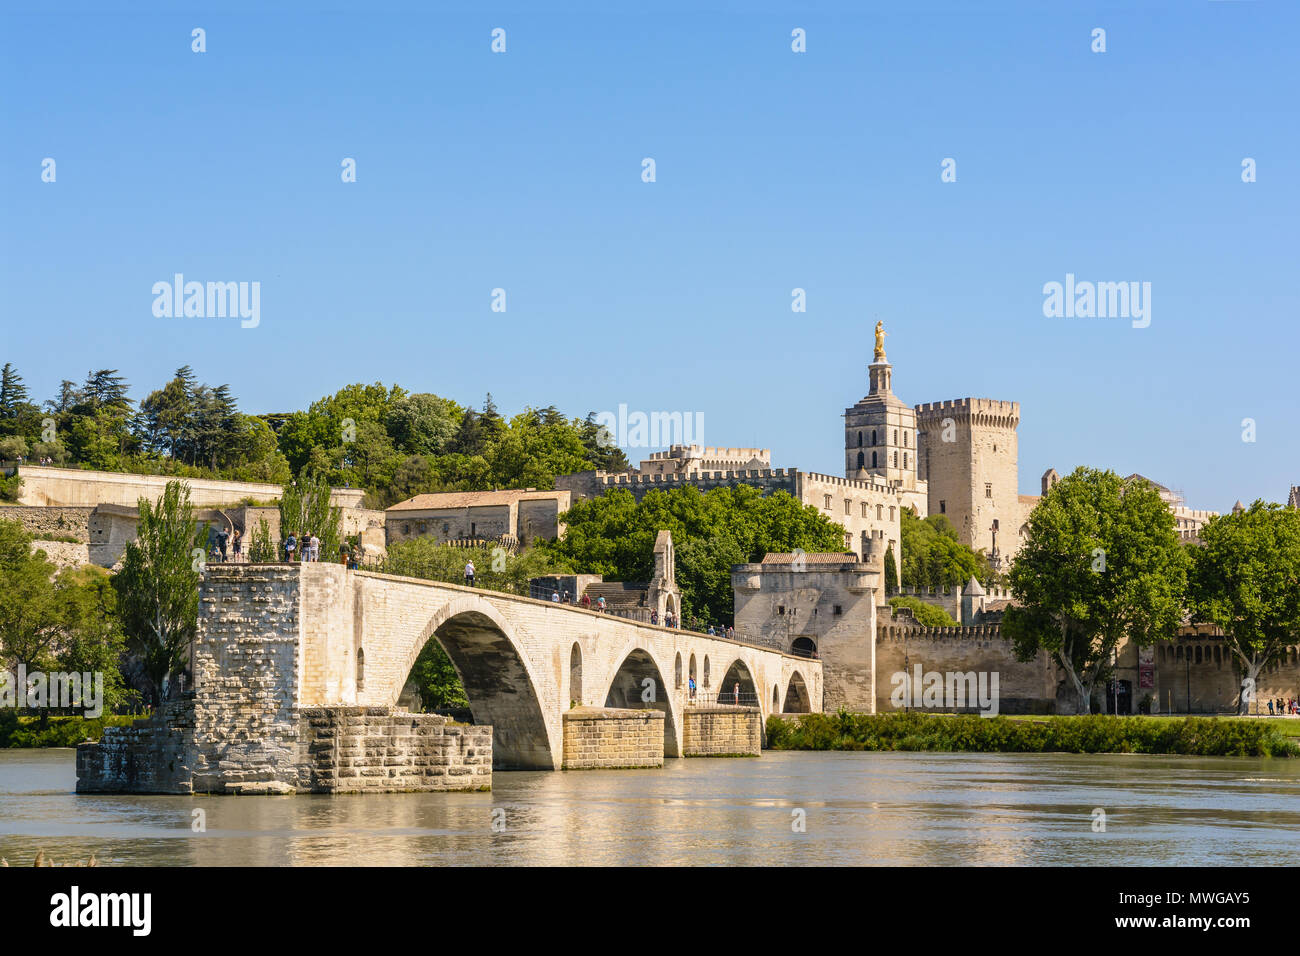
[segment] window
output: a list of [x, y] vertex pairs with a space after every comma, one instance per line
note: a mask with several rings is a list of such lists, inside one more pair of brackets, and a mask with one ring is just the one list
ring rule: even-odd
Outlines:
[[777, 613], [779, 616], [783, 616], [785, 612], [785, 606], [782, 605], [777, 607]]
[[863, 434], [860, 430], [857, 434], [857, 439], [858, 447], [863, 447]]
[[857, 458], [857, 465], [859, 469], [863, 468], [865, 465], [865, 457], [863, 452], [859, 452]]
[[890, 505], [889, 512], [889, 519], [891, 522], [895, 520], [895, 507]]
[[940, 514], [946, 514], [946, 500], [940, 500], [939, 505]]
[[893, 454], [893, 467], [896, 468], [898, 467], [898, 453], [896, 450]]
[[877, 520], [883, 519], [883, 505], [877, 505]]
[[873, 447], [877, 445], [877, 432], [873, 428], [871, 435], [871, 444]]
[[908, 454], [904, 452], [903, 459], [903, 468], [906, 469], [908, 468]]
[[832, 506], [832, 496], [828, 494], [824, 496], [824, 509], [830, 510]]
[[844, 549], [847, 551], [851, 550], [852, 546], [852, 536], [850, 532], [845, 532], [844, 537]]
[[896, 429], [894, 430], [893, 441], [894, 445], [898, 445], [898, 430]]
[[842, 615], [842, 605], [833, 605], [833, 615]]
[[992, 483], [985, 483], [985, 498], [992, 498]]
[[844, 515], [851, 515], [851, 499], [844, 499]]
[[865, 502], [862, 505], [862, 518], [869, 518], [869, 504]]
[[903, 447], [908, 447], [909, 437], [909, 433], [905, 430], [903, 434]]

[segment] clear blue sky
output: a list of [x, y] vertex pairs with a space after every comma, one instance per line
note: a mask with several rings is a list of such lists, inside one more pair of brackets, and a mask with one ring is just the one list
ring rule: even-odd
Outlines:
[[[775, 465], [841, 473], [842, 411], [866, 393], [874, 320], [885, 321], [896, 392], [911, 404], [973, 395], [1020, 401], [1020, 490], [1036, 493], [1041, 472], [1084, 464], [1143, 473], [1185, 492], [1190, 506], [1226, 510], [1236, 498], [1281, 500], [1300, 477], [1300, 318], [1296, 233], [1300, 220], [1299, 5], [1291, 2], [1063, 3], [660, 3], [612, 14], [608, 4], [555, 5], [313, 4], [6, 2], [0, 22], [1, 361], [14, 361], [38, 400], [96, 367], [121, 368], [139, 399], [186, 363], [207, 383], [228, 382], [249, 413], [297, 409], [349, 382], [379, 380], [476, 404], [490, 390], [504, 412], [553, 403], [571, 415], [617, 408], [703, 412], [707, 444], [771, 446]], [[236, 319], [155, 319], [151, 286], [179, 271], [189, 279], [261, 282], [261, 326], [243, 330]], [[1152, 321], [1044, 318], [1042, 286], [1069, 273], [1095, 281], [1150, 281]], [[356, 158], [358, 183], [340, 182], [342, 158]], [[1242, 158], [1258, 161], [1258, 183], [1241, 183]], [[792, 288], [807, 289], [807, 314], [791, 313]], [[493, 27], [508, 31], [505, 55], [489, 51]], [[207, 30], [207, 53], [191, 53], [191, 28]], [[939, 182], [943, 158], [957, 160], [957, 183]], [[790, 52], [792, 28], [807, 30], [807, 53]], [[657, 160], [657, 183], [641, 182], [641, 158]], [[507, 313], [489, 310], [494, 287], [507, 289]], [[1092, 28], [1106, 29], [1107, 53], [1090, 51]], [[41, 182], [43, 158], [57, 160], [57, 182]], [[1257, 442], [1241, 441], [1243, 417], [1257, 421]]]

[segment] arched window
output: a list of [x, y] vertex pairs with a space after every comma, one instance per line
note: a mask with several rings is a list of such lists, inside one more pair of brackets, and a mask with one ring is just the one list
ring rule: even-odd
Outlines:
[[863, 452], [859, 452], [857, 458], [857, 464], [859, 469], [863, 468], [865, 464], [865, 456]]
[[903, 468], [906, 469], [908, 468], [908, 454], [904, 452], [903, 459]]
[[707, 655], [704, 657], [703, 668], [703, 686], [707, 688], [710, 686], [710, 661]]
[[909, 439], [909, 432], [906, 430], [904, 430], [903, 435], [903, 447], [908, 447]]
[[365, 683], [364, 674], [364, 661], [365, 657], [363, 649], [358, 648], [356, 658], [356, 684], [358, 692], [364, 690]]
[[877, 445], [877, 432], [873, 428], [871, 435], [871, 444], [873, 447]]
[[780, 710], [779, 688], [775, 684], [773, 688], [772, 707], [773, 713], [778, 713]]
[[877, 505], [877, 520], [883, 520], [883, 505]]
[[872, 456], [872, 468], [877, 468], [877, 452], [873, 451]]
[[858, 444], [859, 448], [863, 446], [863, 434], [860, 430], [857, 434]]
[[683, 686], [683, 662], [680, 652], [678, 652], [675, 661], [675, 687], [679, 689]]
[[898, 430], [896, 429], [894, 430], [893, 441], [894, 445], [898, 445]]
[[893, 467], [896, 468], [898, 467], [898, 453], [896, 450], [893, 454]]

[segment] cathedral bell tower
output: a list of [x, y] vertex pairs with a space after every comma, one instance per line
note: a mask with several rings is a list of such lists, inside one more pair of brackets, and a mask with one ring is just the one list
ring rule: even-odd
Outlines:
[[884, 345], [885, 334], [882, 322], [876, 322], [874, 360], [869, 366], [869, 394], [845, 412], [845, 477], [853, 479], [881, 478], [905, 490], [915, 490], [917, 477], [917, 434], [915, 411], [892, 393], [892, 367], [887, 360]]

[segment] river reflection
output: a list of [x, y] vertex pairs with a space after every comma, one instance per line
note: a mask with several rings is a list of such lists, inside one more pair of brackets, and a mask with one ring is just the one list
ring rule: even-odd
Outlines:
[[[1300, 848], [1300, 760], [1054, 755], [765, 752], [760, 759], [671, 759], [662, 771], [498, 772], [492, 793], [257, 797], [76, 795], [73, 750], [0, 751], [0, 856], [28, 866], [39, 849], [60, 863], [86, 858], [92, 850], [102, 863], [126, 865], [509, 865], [513, 864], [706, 865], [902, 864], [907, 865], [1276, 864]], [[1093, 832], [1094, 808], [1105, 811], [1105, 832]], [[203, 810], [205, 832], [194, 832], [195, 810]], [[801, 816], [807, 831], [795, 832]]]

